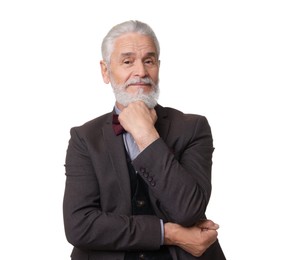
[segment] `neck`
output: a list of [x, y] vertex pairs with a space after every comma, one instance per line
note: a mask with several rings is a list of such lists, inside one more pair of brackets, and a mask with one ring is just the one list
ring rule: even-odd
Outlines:
[[126, 107], [116, 101], [115, 106], [121, 111]]

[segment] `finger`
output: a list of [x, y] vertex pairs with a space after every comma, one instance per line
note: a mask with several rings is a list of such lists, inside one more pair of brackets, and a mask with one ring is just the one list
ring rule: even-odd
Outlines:
[[202, 229], [206, 229], [217, 230], [219, 227], [219, 225], [210, 220], [204, 220], [200, 222], [196, 225]]

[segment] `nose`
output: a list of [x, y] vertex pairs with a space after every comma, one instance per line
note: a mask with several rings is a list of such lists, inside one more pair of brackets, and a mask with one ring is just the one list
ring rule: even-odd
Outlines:
[[135, 62], [134, 71], [134, 76], [137, 76], [141, 78], [147, 76], [147, 70], [144, 63], [141, 61], [136, 62], [138, 61]]

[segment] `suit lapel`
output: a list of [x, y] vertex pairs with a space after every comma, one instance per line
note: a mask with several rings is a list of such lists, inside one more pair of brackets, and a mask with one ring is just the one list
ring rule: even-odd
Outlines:
[[167, 138], [167, 136], [170, 124], [169, 120], [166, 118], [168, 117], [167, 112], [162, 106], [158, 105], [157, 104], [156, 109], [155, 107], [158, 117], [158, 119], [155, 126], [161, 138], [165, 141]]
[[112, 166], [115, 173], [117, 177], [120, 187], [123, 192], [124, 201], [125, 205], [128, 205], [128, 212], [131, 212], [131, 204], [130, 183], [128, 170], [126, 156], [125, 156], [123, 140], [122, 135], [116, 136], [113, 131], [112, 126], [112, 114], [110, 114], [105, 125], [102, 130], [103, 132], [103, 136], [109, 155]]
[[[159, 105], [157, 105], [156, 108], [155, 107], [158, 117], [157, 121], [155, 125], [155, 126], [161, 138], [166, 142], [169, 129], [170, 125], [170, 120], [169, 122], [168, 117], [166, 109]], [[151, 201], [152, 205], [157, 216], [165, 221], [169, 220], [159, 208], [159, 203], [157, 199], [149, 190], [149, 194]]]

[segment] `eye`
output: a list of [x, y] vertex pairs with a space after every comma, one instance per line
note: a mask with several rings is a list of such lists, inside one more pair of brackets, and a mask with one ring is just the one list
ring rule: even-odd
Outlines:
[[154, 59], [148, 58], [150, 59], [147, 59], [143, 62], [147, 65], [151, 65], [149, 66], [154, 65], [155, 65], [155, 63]]
[[133, 63], [133, 60], [129, 59], [125, 59], [123, 62], [123, 64], [129, 65]]

